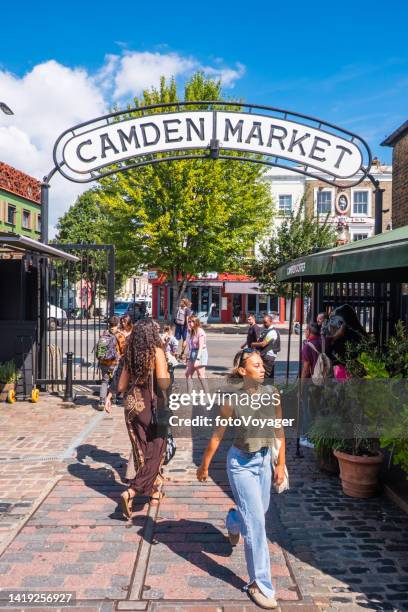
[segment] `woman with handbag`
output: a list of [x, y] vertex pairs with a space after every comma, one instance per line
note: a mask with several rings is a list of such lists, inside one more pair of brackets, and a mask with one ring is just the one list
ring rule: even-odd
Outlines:
[[129, 488], [121, 494], [122, 509], [126, 518], [130, 519], [132, 514], [132, 503], [135, 495], [149, 495], [151, 502], [157, 504], [163, 495], [161, 491], [162, 480], [160, 473], [166, 451], [167, 435], [160, 432], [157, 427], [157, 413], [160, 408], [160, 398], [156, 393], [156, 389], [161, 397], [170, 384], [170, 378], [159, 332], [153, 320], [143, 319], [136, 322], [127, 342], [122, 373], [119, 380], [118, 391], [124, 394], [125, 420], [132, 448], [135, 476], [131, 479]]
[[[237, 401], [232, 405], [224, 405], [221, 409], [221, 418], [226, 419], [232, 417], [242, 423], [236, 427], [233, 443], [227, 455], [227, 473], [234, 498], [237, 507], [229, 510], [226, 520], [228, 535], [232, 546], [238, 544], [241, 533], [244, 540], [245, 554], [250, 583], [246, 587], [247, 596], [259, 606], [266, 609], [277, 608], [274, 589], [272, 585], [269, 549], [265, 526], [265, 515], [269, 507], [272, 476], [272, 466], [274, 473], [274, 486], [278, 493], [288, 487], [288, 478], [285, 463], [285, 441], [283, 430], [270, 428], [262, 431], [256, 425], [242, 425], [244, 413], [246, 417], [251, 412], [250, 401], [241, 403]], [[240, 394], [244, 393], [249, 395], [265, 393], [267, 388], [260, 388], [265, 376], [265, 370], [261, 356], [256, 349], [246, 348], [237, 353], [234, 362], [233, 377], [241, 379], [242, 387]], [[198, 481], [206, 481], [210, 463], [224, 435], [228, 425], [216, 428], [204, 453], [202, 462], [197, 471]], [[256, 411], [256, 417], [262, 416], [281, 418], [280, 395], [274, 387], [268, 387], [271, 402]]]

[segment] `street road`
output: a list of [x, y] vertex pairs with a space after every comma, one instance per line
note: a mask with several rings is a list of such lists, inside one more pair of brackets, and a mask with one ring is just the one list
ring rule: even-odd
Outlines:
[[[51, 343], [59, 346], [65, 360], [65, 352], [70, 351], [74, 352], [75, 378], [93, 378], [95, 361], [94, 348], [99, 336], [99, 331], [84, 327], [81, 334], [79, 324], [76, 331], [76, 342], [73, 341], [73, 334], [67, 329], [51, 332]], [[207, 334], [207, 342], [209, 357], [209, 365], [207, 369], [209, 375], [225, 375], [232, 369], [233, 358], [245, 340], [245, 334], [241, 333], [231, 334], [213, 332], [210, 330]], [[286, 375], [286, 365], [288, 341], [287, 333], [284, 329], [281, 338], [281, 350], [278, 356], [275, 372], [280, 380]], [[293, 334], [291, 339], [290, 370], [291, 377], [297, 373], [299, 348], [299, 336]], [[184, 366], [180, 365], [176, 370], [176, 377], [182, 376], [184, 372]]]

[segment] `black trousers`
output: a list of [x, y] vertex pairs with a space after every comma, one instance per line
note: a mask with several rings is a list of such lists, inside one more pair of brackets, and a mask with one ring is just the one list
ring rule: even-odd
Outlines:
[[263, 359], [263, 363], [265, 370], [265, 378], [271, 379], [273, 382], [274, 378], [275, 357], [270, 357], [266, 356], [261, 359]]

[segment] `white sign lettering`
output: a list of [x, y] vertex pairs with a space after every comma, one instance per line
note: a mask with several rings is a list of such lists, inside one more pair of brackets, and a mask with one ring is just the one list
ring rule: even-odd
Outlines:
[[323, 131], [291, 121], [266, 116], [241, 113], [232, 113], [218, 112], [217, 125], [217, 137], [225, 148], [262, 154], [273, 155], [306, 164], [342, 178], [352, 177], [360, 169], [362, 162], [362, 156], [357, 146], [346, 140]]
[[306, 174], [317, 170], [324, 172], [336, 179], [345, 179], [353, 177], [363, 168], [363, 154], [356, 142], [340, 135], [339, 128], [335, 133], [295, 121], [269, 115], [244, 112], [194, 110], [153, 114], [120, 121], [115, 121], [102, 125], [100, 119], [79, 128], [80, 133], [66, 131], [57, 142], [54, 152], [55, 158], [62, 157], [58, 165], [63, 173], [68, 172], [72, 180], [82, 181], [83, 176], [120, 162], [147, 155], [185, 150], [189, 151], [210, 150], [226, 154], [231, 150], [266, 156], [286, 161], [300, 164]]
[[301, 273], [305, 271], [306, 263], [304, 262], [300, 262], [296, 264], [293, 264], [287, 268], [287, 276], [291, 275]]

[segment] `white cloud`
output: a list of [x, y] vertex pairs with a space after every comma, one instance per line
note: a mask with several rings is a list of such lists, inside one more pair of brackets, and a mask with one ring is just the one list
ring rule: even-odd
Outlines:
[[[143, 90], [158, 85], [161, 76], [181, 78], [187, 78], [196, 70], [203, 70], [209, 77], [222, 78], [224, 87], [233, 87], [236, 80], [243, 76], [245, 69], [241, 64], [231, 67], [224, 66], [222, 61], [216, 60], [216, 67], [202, 66], [198, 60], [170, 52], [124, 52], [120, 55], [107, 55], [103, 65], [94, 75], [84, 68], [70, 68], [51, 60], [37, 65], [22, 77], [0, 70], [0, 85], [1, 99], [13, 109], [15, 115], [7, 116], [0, 112], [0, 160], [5, 162], [41, 180], [53, 167], [52, 152], [54, 143], [59, 134], [71, 126], [106, 113], [113, 103], [126, 102], [135, 95], [140, 95]], [[83, 185], [72, 183], [57, 174], [52, 180], [50, 192], [50, 227], [55, 226], [58, 218], [66, 211], [80, 193], [89, 188], [91, 184]]]
[[231, 88], [234, 87], [236, 81], [244, 76], [245, 72], [245, 66], [237, 61], [236, 68], [222, 68], [204, 67], [203, 70], [209, 77], [217, 79], [221, 79], [223, 86], [227, 88]]
[[190, 74], [195, 70], [199, 68], [198, 62], [190, 58], [185, 58], [175, 53], [162, 54], [158, 53], [144, 52], [142, 53], [134, 52], [132, 53], [127, 53], [120, 59], [119, 68], [114, 80], [115, 89], [114, 94], [114, 99], [119, 99], [125, 96], [136, 96], [142, 93], [145, 88], [159, 85], [161, 76], [171, 77], [172, 76], [177, 77]]

